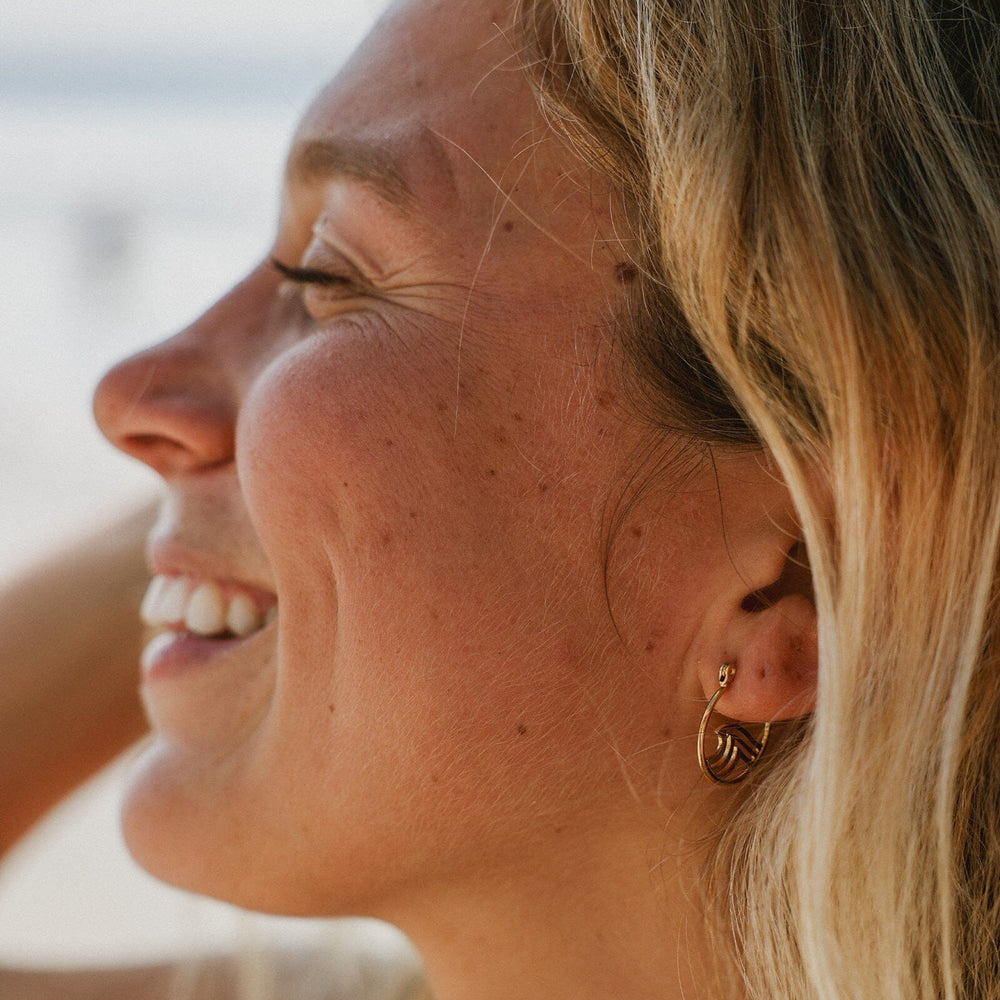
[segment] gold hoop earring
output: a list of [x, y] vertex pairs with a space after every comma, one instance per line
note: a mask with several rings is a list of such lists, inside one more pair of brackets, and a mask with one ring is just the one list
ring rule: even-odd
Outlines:
[[706, 753], [706, 733], [709, 721], [718, 700], [735, 676], [736, 666], [732, 662], [721, 665], [719, 676], [719, 687], [710, 699], [701, 719], [697, 748], [699, 766], [703, 774], [714, 782], [722, 784], [734, 784], [743, 781], [758, 761], [766, 745], [770, 729], [770, 723], [764, 723], [762, 735], [757, 739], [742, 725], [733, 723], [712, 731], [716, 738], [715, 749]]

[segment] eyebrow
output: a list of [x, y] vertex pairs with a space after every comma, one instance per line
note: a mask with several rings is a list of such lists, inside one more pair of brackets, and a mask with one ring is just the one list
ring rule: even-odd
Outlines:
[[390, 149], [380, 145], [337, 138], [304, 139], [293, 148], [288, 160], [287, 175], [290, 180], [308, 182], [341, 176], [350, 178], [370, 186], [389, 205], [399, 210], [411, 209], [415, 200], [412, 189], [406, 180], [396, 158]]

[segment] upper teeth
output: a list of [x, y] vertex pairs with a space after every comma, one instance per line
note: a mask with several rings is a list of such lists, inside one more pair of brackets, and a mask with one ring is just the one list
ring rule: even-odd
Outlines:
[[219, 584], [211, 581], [199, 581], [188, 577], [157, 575], [151, 581], [141, 607], [141, 618], [149, 626], [182, 627], [197, 635], [212, 636], [229, 632], [242, 637], [254, 632], [273, 620], [278, 610], [273, 605], [264, 610], [249, 594], [239, 591], [227, 594]]

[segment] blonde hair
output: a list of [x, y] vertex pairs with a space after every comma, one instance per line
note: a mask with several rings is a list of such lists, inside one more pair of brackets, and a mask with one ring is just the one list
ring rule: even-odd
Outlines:
[[647, 402], [656, 400], [659, 421], [712, 444], [756, 442], [775, 457], [795, 500], [812, 569], [820, 633], [819, 706], [794, 750], [743, 790], [716, 854], [740, 988], [758, 1000], [901, 1000], [1000, 997], [1000, 656], [994, 632], [1000, 619], [1000, 17], [992, 0], [629, 0], [524, 0], [521, 13], [528, 55], [548, 114], [619, 184], [632, 211], [641, 279], [628, 340]]

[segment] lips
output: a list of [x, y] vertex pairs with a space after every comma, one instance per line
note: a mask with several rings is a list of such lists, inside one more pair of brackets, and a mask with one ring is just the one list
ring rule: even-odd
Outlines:
[[142, 620], [150, 627], [167, 629], [173, 632], [186, 632], [196, 636], [215, 638], [247, 637], [272, 622], [278, 613], [275, 596], [232, 582], [200, 579], [191, 576], [158, 574], [152, 578], [141, 607]]

